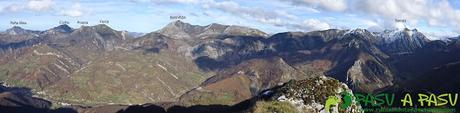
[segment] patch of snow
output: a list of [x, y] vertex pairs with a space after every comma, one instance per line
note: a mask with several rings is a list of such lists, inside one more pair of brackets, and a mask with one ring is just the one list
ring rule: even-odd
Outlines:
[[168, 71], [167, 68], [166, 68], [163, 66], [159, 64], [156, 65], [158, 66], [163, 69], [163, 70], [167, 72], [173, 77], [176, 79], [178, 79], [178, 77], [174, 74]]
[[86, 66], [84, 66], [78, 70], [73, 73], [76, 73], [86, 68], [92, 64], [92, 63], [93, 62], [89, 61]]
[[52, 63], [61, 70], [62, 70], [68, 74], [70, 74], [70, 72], [66, 69], [62, 67], [61, 66], [56, 64], [57, 63]]
[[117, 63], [115, 65], [119, 67], [124, 71], [126, 71], [126, 70], [121, 64]]
[[36, 50], [33, 51], [33, 52], [38, 55], [41, 56], [50, 55], [51, 56], [55, 56], [61, 58], [62, 56], [51, 52], [43, 53], [41, 53]]
[[168, 71], [167, 68], [166, 68], [163, 66], [159, 64], [156, 65], [158, 66], [163, 69], [163, 70]]
[[64, 67], [69, 68], [69, 66], [65, 64], [65, 63], [60, 60], [57, 61], [64, 66]]
[[117, 46], [113, 47], [116, 49], [129, 50], [128, 48]]
[[155, 100], [153, 98], [149, 97], [147, 98], [153, 102], [155, 102]]
[[159, 83], [162, 83], [165, 87], [166, 85], [167, 90], [174, 96], [176, 96], [176, 95], [173, 91], [171, 87], [168, 85], [162, 80], [158, 77], [155, 78], [159, 81], [161, 82]]
[[287, 99], [285, 95], [283, 95], [279, 97], [278, 96], [277, 100], [282, 101], [286, 101]]
[[[269, 90], [262, 93], [262, 95], [269, 95], [273, 93], [273, 91]], [[282, 97], [285, 98], [285, 97]], [[284, 96], [284, 95], [283, 95]]]
[[71, 104], [62, 102], [58, 102], [63, 106], [71, 106]]
[[244, 72], [240, 70], [240, 71], [237, 72], [237, 74], [244, 74]]

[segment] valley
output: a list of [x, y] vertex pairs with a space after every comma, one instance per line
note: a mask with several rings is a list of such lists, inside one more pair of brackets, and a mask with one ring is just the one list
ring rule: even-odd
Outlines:
[[[166, 25], [162, 29], [138, 36], [126, 31], [117, 31], [104, 24], [72, 28], [64, 24], [45, 31], [36, 31], [15, 27], [0, 33], [0, 79], [4, 87], [18, 87], [29, 88], [31, 94], [26, 95], [14, 93], [8, 94], [9, 90], [5, 90], [0, 93], [6, 95], [43, 98], [50, 102], [42, 109], [55, 108], [71, 108], [79, 112], [87, 110], [112, 110], [117, 111], [143, 105], [158, 106], [164, 110], [174, 106], [193, 107], [211, 105], [221, 105], [231, 108], [249, 101], [252, 105], [240, 110], [245, 112], [253, 106], [261, 106], [272, 103], [259, 103], [262, 99], [276, 100], [288, 90], [278, 87], [291, 87], [309, 90], [313, 87], [319, 87], [311, 83], [317, 80], [326, 80], [341, 90], [345, 89], [355, 92], [373, 93], [396, 90], [401, 91], [422, 91], [437, 92], [439, 87], [449, 91], [458, 92], [456, 86], [460, 85], [456, 80], [460, 74], [457, 67], [460, 60], [460, 38], [454, 37], [444, 40], [431, 40], [415, 29], [398, 29], [381, 32], [371, 32], [365, 29], [356, 29], [346, 30], [334, 29], [306, 32], [288, 32], [269, 34], [257, 29], [233, 25], [212, 24], [204, 26], [194, 25], [177, 20]], [[303, 98], [305, 109], [317, 112], [318, 109], [309, 109], [316, 103], [324, 103], [327, 96], [336, 95], [333, 90], [325, 90], [324, 94], [319, 94], [314, 97]], [[272, 89], [277, 98], [264, 98], [262, 94]], [[320, 99], [315, 103], [306, 102], [313, 98]], [[32, 103], [42, 103], [38, 100], [30, 99]]]

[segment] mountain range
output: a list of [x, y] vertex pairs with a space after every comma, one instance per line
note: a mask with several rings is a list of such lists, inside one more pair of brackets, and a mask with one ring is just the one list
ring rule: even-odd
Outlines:
[[386, 30], [382, 32], [371, 32], [365, 29], [340, 30], [334, 29], [306, 32], [288, 32], [269, 34], [259, 30], [242, 26], [214, 24], [204, 26], [194, 25], [180, 21], [174, 21], [157, 31], [144, 34], [115, 30], [106, 25], [84, 26], [77, 29], [62, 25], [43, 31], [27, 30], [16, 26], [0, 33], [0, 79], [5, 87], [29, 88], [27, 95], [20, 93], [11, 93], [12, 90], [3, 90], [1, 95], [29, 98], [31, 105], [22, 104], [50, 112], [65, 111], [66, 109], [45, 110], [51, 106], [55, 108], [71, 106], [79, 112], [87, 110], [96, 112], [100, 110], [106, 112], [112, 110], [128, 109], [127, 105], [135, 105], [139, 108], [149, 107], [136, 105], [148, 103], [166, 108], [176, 105], [183, 106], [212, 105], [238, 105], [259, 96], [265, 91], [288, 84], [294, 80], [306, 80], [326, 76], [344, 83], [354, 92], [377, 92], [398, 90], [403, 91], [428, 91], [432, 92], [447, 91], [458, 92], [460, 59], [460, 37], [453, 37], [448, 40], [430, 40], [416, 29], [404, 29]]

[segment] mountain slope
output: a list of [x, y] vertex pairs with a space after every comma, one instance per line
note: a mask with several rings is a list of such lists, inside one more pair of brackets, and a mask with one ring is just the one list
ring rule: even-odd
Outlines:
[[[83, 104], [87, 105], [115, 103], [125, 104], [153, 102], [158, 101], [174, 101], [176, 98], [200, 83], [209, 76], [195, 68], [193, 63], [185, 58], [171, 53], [156, 54], [144, 54], [144, 49], [138, 50], [131, 48], [133, 38], [129, 38], [126, 32], [116, 31], [105, 25], [89, 26], [84, 26], [78, 29], [73, 29], [65, 25], [62, 25], [40, 33], [37, 38], [41, 39], [39, 43], [23, 46], [2, 57], [2, 64], [0, 67], [1, 72], [0, 77], [3, 82], [17, 86], [31, 87], [39, 96], [44, 97], [53, 101], [76, 104]], [[137, 98], [127, 98], [129, 97], [139, 97]]]
[[200, 87], [194, 89], [181, 96], [180, 102], [189, 105], [194, 105], [199, 104], [204, 105], [217, 104], [232, 105], [255, 96], [262, 91], [270, 88], [284, 83], [292, 79], [297, 79], [308, 78], [309, 76], [295, 69], [290, 66], [279, 57], [273, 57], [275, 58], [256, 59], [250, 60], [233, 67], [233, 68], [222, 71], [210, 78], [203, 82]]
[[[456, 78], [456, 75], [445, 76], [446, 73], [456, 72], [459, 55], [459, 42], [455, 39], [447, 41], [430, 41], [421, 33], [416, 30], [405, 29], [378, 33], [370, 32], [365, 29], [342, 30], [336, 29], [306, 32], [289, 32], [277, 33], [269, 36], [265, 33], [256, 29], [241, 26], [214, 24], [204, 26], [194, 25], [175, 20], [159, 30], [135, 38], [126, 31], [117, 31], [106, 25], [84, 26], [75, 29], [65, 25], [58, 26], [42, 32], [27, 30], [16, 27], [0, 34], [0, 81], [13, 86], [32, 88], [36, 95], [56, 103], [68, 103], [76, 105], [97, 105], [122, 104], [105, 107], [101, 109], [123, 109], [128, 107], [122, 105], [149, 103], [163, 103], [167, 106], [177, 104], [187, 106], [193, 106], [219, 104], [226, 106], [242, 103], [247, 100], [251, 100], [267, 89], [271, 89], [291, 80], [297, 80], [308, 79], [326, 75], [347, 84], [353, 91], [366, 92], [375, 92], [394, 87], [402, 87], [406, 84], [419, 85], [418, 78], [423, 79], [426, 83], [439, 83], [439, 80], [428, 82], [430, 77], [441, 74], [440, 79], [450, 78]], [[457, 84], [451, 81], [445, 84]], [[136, 106], [142, 108], [146, 106]]]

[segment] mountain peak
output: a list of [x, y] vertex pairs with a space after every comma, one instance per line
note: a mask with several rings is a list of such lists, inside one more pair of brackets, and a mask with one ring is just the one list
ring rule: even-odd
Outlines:
[[264, 32], [257, 29], [241, 26], [232, 25], [225, 29], [226, 30], [222, 33], [227, 34], [232, 34], [248, 36], [258, 36], [267, 37], [268, 35], [268, 34]]
[[24, 29], [18, 26], [14, 26], [11, 28], [9, 29]]
[[216, 23], [213, 23], [208, 25], [207, 24], [206, 29], [224, 29], [228, 27], [228, 25], [224, 25]]
[[6, 34], [7, 33], [11, 35], [14, 35], [27, 33], [28, 30], [22, 28], [18, 26], [14, 26], [11, 28], [6, 30]]
[[216, 36], [220, 34], [238, 35], [251, 36], [262, 36], [266, 38], [267, 34], [259, 30], [247, 27], [231, 25], [225, 25], [214, 23], [204, 26], [196, 25], [192, 25], [188, 23], [183, 22], [179, 20], [176, 20], [171, 22], [157, 32], [173, 38], [179, 39], [194, 38], [205, 38], [211, 36]]
[[184, 26], [191, 26], [191, 24], [183, 22], [180, 20], [177, 20], [173, 21], [166, 25], [168, 26], [165, 27], [179, 27], [180, 28]]
[[350, 30], [344, 34], [350, 34], [359, 36], [363, 36], [363, 38], [370, 38], [370, 36], [374, 36], [374, 34], [366, 29], [359, 28], [351, 30]]
[[176, 20], [171, 23], [180, 24], [185, 24], [185, 22], [183, 22], [180, 20]]
[[95, 27], [93, 28], [100, 29], [112, 29], [112, 28], [105, 24], [99, 24], [92, 27]]
[[386, 30], [380, 33], [378, 37], [381, 37], [382, 43], [386, 50], [387, 51], [393, 54], [405, 54], [414, 52], [415, 50], [424, 46], [425, 44], [429, 42], [429, 40], [424, 34], [420, 32], [416, 29], [411, 30], [407, 28], [403, 28], [405, 29], [393, 30]]
[[51, 29], [51, 30], [63, 33], [68, 33], [72, 31], [74, 29], [72, 28], [66, 24], [61, 24], [63, 25], [60, 25]]
[[102, 32], [108, 32], [115, 31], [115, 30], [108, 26], [104, 24], [97, 24], [99, 25], [91, 26], [82, 26], [78, 29], [76, 30], [81, 31], [87, 31]]
[[179, 20], [178, 20], [171, 22], [164, 27], [158, 31], [156, 31], [167, 36], [171, 36], [171, 37], [180, 39], [189, 38], [200, 33], [201, 33], [204, 28], [204, 27], [196, 25], [192, 25], [188, 23], [185, 23]]
[[13, 27], [6, 30], [7, 31], [13, 31], [20, 30], [24, 30], [24, 29], [18, 26], [13, 26]]
[[366, 29], [358, 28], [351, 30], [347, 33], [358, 34], [371, 33]]
[[214, 23], [211, 24], [204, 27], [206, 28], [203, 29], [203, 33], [208, 34], [218, 34], [224, 32], [224, 30], [228, 28], [230, 26], [226, 25], [225, 25]]

